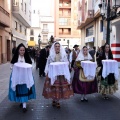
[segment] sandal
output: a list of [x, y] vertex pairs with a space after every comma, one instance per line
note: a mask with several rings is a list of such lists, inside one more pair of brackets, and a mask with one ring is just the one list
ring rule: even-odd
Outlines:
[[60, 103], [56, 103], [56, 107], [59, 108], [60, 108]]
[[53, 101], [52, 104], [53, 107], [56, 106], [56, 101]]

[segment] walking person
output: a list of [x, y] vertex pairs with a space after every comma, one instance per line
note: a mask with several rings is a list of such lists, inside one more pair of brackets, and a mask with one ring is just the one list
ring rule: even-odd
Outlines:
[[74, 63], [80, 51], [78, 47], [80, 46], [78, 45], [74, 45], [73, 49], [74, 47], [74, 50], [72, 52], [72, 59], [71, 68], [75, 67], [74, 66]]
[[92, 57], [93, 61], [95, 61], [95, 59], [96, 47], [93, 47], [89, 52], [89, 53]]
[[114, 74], [112, 73], [109, 74], [109, 76], [108, 74], [106, 78], [103, 78], [102, 75], [103, 69], [102, 60], [107, 60], [111, 59], [112, 61], [113, 57], [109, 44], [105, 44], [102, 48], [103, 50], [101, 51], [103, 51], [101, 56], [100, 57], [100, 66], [101, 68], [98, 73], [97, 77], [99, 82], [98, 83], [98, 92], [101, 93], [104, 99], [108, 99], [108, 95], [110, 94], [114, 94], [118, 89], [118, 82], [115, 78]]
[[39, 74], [40, 78], [41, 76], [45, 77], [45, 71], [44, 73], [45, 69], [45, 66], [47, 61], [48, 55], [49, 57], [49, 52], [50, 46], [49, 45], [47, 46], [43, 49], [41, 49], [39, 57]]
[[[92, 81], [90, 81], [85, 77], [85, 73], [83, 72], [83, 68], [81, 66], [81, 61], [87, 61], [85, 60], [89, 61], [93, 60], [92, 59], [91, 55], [90, 55], [86, 46], [84, 46], [82, 50], [80, 52], [77, 58], [76, 58], [74, 70], [74, 75], [72, 83], [74, 93], [79, 94], [81, 94], [81, 102], [86, 101], [88, 101], [87, 96], [89, 94], [96, 93], [98, 90], [97, 85], [97, 81], [95, 77]], [[91, 73], [92, 72], [92, 68], [90, 68]]]
[[[33, 82], [33, 86], [29, 89], [28, 89], [26, 84], [17, 84], [14, 91], [12, 88], [12, 79], [16, 76], [11, 75], [13, 74], [13, 70], [10, 77], [9, 89], [9, 93], [8, 97], [10, 101], [18, 102], [20, 103], [20, 107], [24, 108], [23, 109], [23, 112], [26, 112], [27, 111], [26, 104], [29, 101], [27, 100], [34, 99], [36, 98], [35, 88], [34, 81]], [[13, 57], [11, 61], [11, 70], [14, 67], [15, 63], [20, 63], [21, 65], [25, 63], [28, 63], [29, 65], [33, 63], [32, 62], [26, 48], [25, 47], [22, 43], [20, 44], [19, 44]], [[26, 75], [25, 74], [24, 72], [21, 73], [17, 73], [22, 75], [21, 76], [21, 77]], [[16, 79], [16, 83], [17, 81], [19, 79]], [[26, 76], [27, 77], [22, 77], [24, 78], [28, 77]], [[33, 77], [32, 74], [31, 76]], [[30, 77], [29, 79], [31, 79]], [[18, 82], [20, 82], [19, 80]]]
[[[73, 97], [73, 93], [72, 86], [65, 77], [64, 75], [59, 75], [55, 77], [55, 80], [52, 85], [52, 80], [48, 77], [48, 73], [51, 72], [53, 72], [48, 70], [50, 69], [48, 69], [50, 64], [52, 63], [56, 63], [56, 64], [60, 65], [60, 61], [62, 65], [63, 61], [65, 63], [67, 63], [66, 69], [67, 69], [69, 73], [68, 61], [67, 56], [65, 50], [60, 44], [61, 43], [55, 42], [52, 46], [50, 50], [50, 54], [47, 60], [47, 62], [45, 70], [46, 75], [47, 75], [43, 90], [43, 96], [47, 99], [52, 98], [53, 102], [52, 101], [52, 105], [58, 108], [60, 108], [60, 100], [63, 99], [69, 99], [72, 95]], [[53, 71], [56, 71], [56, 74], [59, 73], [59, 69], [57, 72], [57, 68], [54, 70]], [[65, 70], [65, 65], [64, 68]]]

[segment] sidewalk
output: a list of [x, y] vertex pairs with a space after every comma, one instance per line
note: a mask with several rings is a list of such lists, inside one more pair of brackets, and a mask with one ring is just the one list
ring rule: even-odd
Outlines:
[[8, 94], [9, 82], [10, 73], [11, 73], [10, 67], [10, 63], [8, 63], [0, 65], [0, 104]]

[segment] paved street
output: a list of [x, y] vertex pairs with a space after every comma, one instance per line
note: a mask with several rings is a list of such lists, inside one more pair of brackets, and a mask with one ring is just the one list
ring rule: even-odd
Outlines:
[[33, 71], [35, 79], [36, 91], [37, 95], [37, 99], [35, 100], [30, 101], [27, 105], [28, 109], [27, 113], [23, 113], [18, 103], [14, 103], [9, 101], [7, 95], [8, 91], [9, 75], [10, 74], [9, 63], [2, 65], [0, 65], [0, 120], [120, 120], [120, 91], [117, 92], [115, 96], [110, 96], [110, 99], [106, 101], [107, 100], [103, 100], [99, 94], [89, 95], [88, 100], [89, 98], [89, 102], [83, 103], [80, 100], [80, 95], [76, 95], [70, 99], [61, 101], [61, 107], [60, 109], [54, 108], [51, 105], [52, 100], [47, 100], [42, 97], [42, 91], [45, 78], [39, 78], [38, 73], [34, 68]]

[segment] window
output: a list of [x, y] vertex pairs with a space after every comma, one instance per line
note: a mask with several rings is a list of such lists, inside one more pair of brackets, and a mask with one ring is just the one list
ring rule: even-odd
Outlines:
[[86, 30], [86, 37], [93, 35], [93, 26], [92, 26], [88, 28]]
[[22, 32], [22, 26], [20, 24], [19, 28], [20, 26], [20, 32]]
[[43, 29], [47, 29], [48, 27], [48, 25], [47, 24], [43, 24]]
[[43, 35], [43, 42], [48, 42], [48, 35]]
[[23, 0], [22, 0], [21, 7], [22, 12], [23, 10]]
[[29, 10], [29, 19], [31, 22], [31, 12]]
[[32, 28], [30, 31], [30, 35], [34, 35], [34, 30]]
[[17, 30], [17, 22], [15, 20], [15, 30]]
[[101, 20], [100, 23], [100, 32], [103, 32], [103, 20]]
[[69, 18], [60, 18], [59, 21], [59, 25], [70, 25], [71, 21], [71, 19]]
[[18, 6], [18, 1], [17, 0], [13, 0], [13, 4], [14, 6]]
[[24, 33], [26, 36], [26, 29], [24, 29]]
[[30, 37], [30, 41], [34, 41], [34, 37]]
[[26, 13], [26, 2], [25, 4], [25, 15]]
[[35, 11], [34, 9], [34, 13], [35, 15]]

